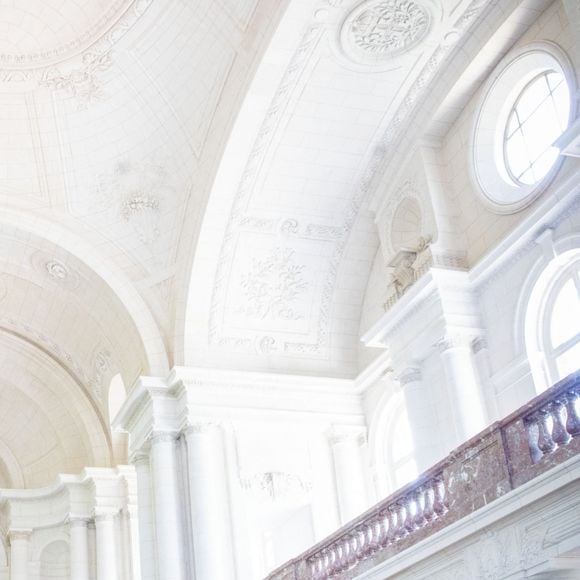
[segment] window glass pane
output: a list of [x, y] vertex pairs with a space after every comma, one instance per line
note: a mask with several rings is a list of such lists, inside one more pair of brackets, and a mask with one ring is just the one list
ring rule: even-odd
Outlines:
[[520, 118], [520, 122], [524, 123], [536, 109], [540, 103], [548, 97], [550, 91], [544, 75], [542, 75], [526, 87], [520, 97], [517, 104], [517, 110]]
[[533, 162], [558, 138], [561, 133], [559, 121], [551, 101], [545, 101], [527, 121], [523, 124], [522, 129], [529, 156]]
[[530, 166], [530, 161], [526, 151], [524, 140], [522, 132], [518, 130], [506, 141], [506, 156], [509, 161], [510, 168], [514, 177], [519, 178]]
[[573, 279], [569, 279], [564, 285], [560, 291], [555, 301], [551, 316], [550, 327], [550, 336], [553, 348], [556, 348], [580, 332], [580, 299]]
[[573, 346], [573, 347], [557, 358], [557, 364], [559, 379], [561, 379], [580, 369], [580, 341]]
[[557, 151], [551, 147], [565, 129], [568, 121], [570, 102], [569, 89], [562, 74], [552, 71], [547, 71], [528, 84], [519, 96], [509, 117], [505, 130], [505, 158], [508, 169], [514, 179], [526, 184], [532, 184], [542, 179], [549, 171], [557, 159]]
[[532, 166], [534, 175], [534, 182], [539, 181], [549, 170], [552, 166], [556, 160], [559, 154], [558, 149], [551, 147], [545, 151], [541, 157], [534, 162]]

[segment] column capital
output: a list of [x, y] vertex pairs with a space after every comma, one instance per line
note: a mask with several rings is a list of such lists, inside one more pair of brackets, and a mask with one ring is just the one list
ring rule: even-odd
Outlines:
[[442, 353], [455, 348], [465, 348], [472, 349], [474, 341], [484, 337], [481, 332], [474, 329], [466, 329], [464, 330], [455, 330], [446, 332], [435, 344], [439, 352]]
[[411, 383], [416, 383], [422, 381], [422, 371], [421, 366], [417, 365], [415, 366], [409, 366], [405, 368], [399, 373], [397, 374], [397, 378], [402, 388]]
[[96, 524], [104, 522], [112, 521], [115, 516], [119, 513], [119, 510], [112, 508], [100, 508], [96, 510], [93, 518]]
[[148, 451], [140, 450], [133, 453], [129, 458], [129, 463], [135, 466], [144, 464], [149, 465], [150, 460]]
[[93, 519], [89, 516], [72, 516], [72, 515], [68, 517], [68, 523], [70, 527], [88, 527], [89, 522]]
[[175, 442], [180, 434], [175, 431], [153, 431], [150, 436], [149, 440], [152, 446], [153, 446], [159, 443]]
[[327, 431], [327, 436], [329, 441], [332, 446], [348, 442], [355, 443], [358, 445], [363, 445], [366, 441], [366, 428], [361, 426], [333, 426]]

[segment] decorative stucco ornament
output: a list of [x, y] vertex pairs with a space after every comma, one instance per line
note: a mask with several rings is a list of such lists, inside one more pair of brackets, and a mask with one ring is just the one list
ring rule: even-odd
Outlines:
[[409, 50], [424, 39], [430, 28], [430, 15], [426, 8], [417, 2], [406, 0], [367, 0], [352, 11], [345, 21], [341, 35], [346, 52], [357, 58], [372, 57], [391, 57]]

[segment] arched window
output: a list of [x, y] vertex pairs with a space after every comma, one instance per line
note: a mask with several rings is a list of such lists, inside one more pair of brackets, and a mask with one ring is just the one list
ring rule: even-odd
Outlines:
[[550, 170], [558, 157], [558, 150], [552, 145], [565, 130], [568, 124], [570, 105], [570, 91], [563, 74], [549, 69], [537, 76], [524, 87], [511, 110], [506, 126], [504, 150], [506, 167], [510, 176], [516, 184], [532, 185], [540, 181]]
[[550, 263], [538, 280], [531, 294], [526, 317], [526, 344], [531, 367], [538, 390], [543, 390], [580, 368], [580, 251], [571, 251], [559, 256]]
[[558, 279], [547, 298], [544, 326], [544, 340], [546, 361], [549, 368], [550, 375], [557, 381], [580, 368], [580, 262], [576, 261], [569, 266]]

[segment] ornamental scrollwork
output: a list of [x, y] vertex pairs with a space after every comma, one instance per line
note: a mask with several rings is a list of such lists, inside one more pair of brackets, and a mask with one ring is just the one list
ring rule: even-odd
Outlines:
[[350, 17], [346, 20], [343, 32], [343, 38], [349, 46], [358, 51], [372, 56], [387, 57], [402, 53], [410, 49], [421, 41], [429, 31], [430, 19], [428, 11], [418, 3], [410, 0], [384, 0], [364, 3], [354, 10]]

